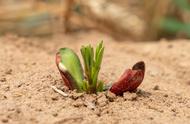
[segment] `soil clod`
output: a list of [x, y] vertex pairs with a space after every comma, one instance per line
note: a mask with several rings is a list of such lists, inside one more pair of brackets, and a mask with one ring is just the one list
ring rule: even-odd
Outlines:
[[[88, 124], [101, 123], [105, 124], [128, 123], [147, 123], [180, 124], [178, 123], [189, 124], [190, 120], [190, 80], [188, 79], [190, 70], [189, 66], [190, 56], [190, 42], [186, 41], [178, 42], [179, 41], [165, 42], [148, 42], [144, 43], [128, 42], [111, 42], [115, 39], [109, 39], [105, 41], [106, 47], [105, 56], [102, 65], [100, 75], [100, 79], [106, 80], [105, 83], [110, 82], [114, 82], [126, 68], [129, 68], [135, 61], [142, 60], [146, 62], [147, 68], [144, 81], [141, 86], [142, 89], [132, 93], [126, 92], [121, 96], [117, 96], [110, 92], [105, 92], [94, 94], [78, 93], [67, 88], [61, 78], [55, 64], [55, 58], [54, 54], [49, 54], [50, 51], [56, 52], [61, 47], [67, 47], [72, 49], [77, 52], [80, 52], [79, 48], [82, 44], [86, 44], [91, 40], [96, 41], [101, 40], [100, 38], [105, 36], [93, 31], [87, 35], [82, 32], [76, 36], [75, 34], [60, 36], [56, 36], [51, 39], [44, 39], [42, 40], [37, 38], [29, 40], [26, 38], [18, 38], [17, 41], [1, 36], [0, 41], [0, 66], [0, 123], [4, 124], [9, 123], [18, 124], [22, 123], [26, 124], [30, 123], [49, 124], [60, 124], [64, 123], [73, 124], [83, 123]], [[51, 88], [52, 85], [57, 87], [58, 92]], [[170, 49], [167, 46], [168, 44], [172, 44], [174, 48]], [[27, 43], [32, 41], [33, 45]], [[34, 61], [37, 64], [31, 65]], [[95, 41], [91, 43], [95, 46]], [[17, 44], [21, 47], [17, 48], [16, 44]], [[8, 71], [12, 68], [12, 72]]]
[[153, 90], [160, 90], [160, 88], [157, 84], [156, 86], [154, 86]]
[[138, 99], [138, 95], [135, 93], [134, 93], [127, 92], [123, 94], [124, 99], [127, 100], [132, 101], [136, 101]]
[[8, 75], [12, 74], [13, 69], [12, 71], [12, 69], [9, 69], [4, 73]]
[[152, 94], [150, 93], [140, 89], [138, 89], [136, 93], [138, 96], [143, 97], [148, 97]]
[[6, 82], [7, 81], [6, 78], [1, 78], [0, 81], [2, 82]]
[[5, 118], [3, 119], [2, 120], [3, 123], [8, 123], [8, 119]]
[[73, 103], [72, 105], [75, 107], [79, 107], [84, 106], [84, 102], [80, 99], [78, 99], [74, 102]]
[[108, 104], [108, 100], [105, 95], [106, 94], [100, 93], [102, 94], [98, 95], [99, 96], [97, 100], [97, 105], [101, 107], [106, 106]]
[[95, 103], [85, 100], [84, 105], [88, 108], [94, 110], [96, 107]]
[[113, 93], [109, 91], [108, 91], [106, 95], [109, 101], [111, 102], [115, 101], [113, 100], [116, 99], [116, 95]]

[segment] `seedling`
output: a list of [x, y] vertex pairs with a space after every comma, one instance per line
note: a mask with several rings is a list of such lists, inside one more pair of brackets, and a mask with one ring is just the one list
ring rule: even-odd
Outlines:
[[81, 51], [80, 49], [83, 58], [84, 66], [84, 74], [82, 68], [81, 63], [78, 56], [77, 56], [75, 52], [68, 48], [61, 48], [57, 54], [56, 57], [56, 61], [58, 68], [65, 83], [70, 89], [78, 89], [76, 90], [80, 92], [84, 91], [88, 93], [94, 93], [98, 92], [103, 91], [104, 85], [104, 83], [98, 79], [98, 76], [102, 61], [103, 53], [104, 51], [103, 42], [102, 42], [98, 44], [95, 51], [91, 45], [86, 46], [82, 46]]
[[101, 66], [104, 50], [103, 42], [101, 42], [97, 45], [95, 51], [94, 48], [90, 45], [86, 46], [82, 46], [80, 50], [83, 59], [84, 67], [84, 72], [81, 63], [78, 56], [77, 55], [74, 51], [68, 48], [61, 48], [57, 54], [56, 55], [56, 63], [62, 77], [66, 86], [71, 90], [75, 89], [79, 92], [95, 93], [100, 92], [104, 90], [109, 90], [117, 95], [122, 95], [124, 92], [129, 91], [135, 91], [137, 88], [141, 83], [143, 81], [145, 69], [145, 65], [142, 61], [135, 64], [132, 69], [127, 69], [117, 82], [113, 83], [110, 88], [107, 88], [106, 84], [102, 81], [98, 79], [98, 77]]
[[91, 45], [86, 46], [82, 46], [81, 50], [82, 58], [83, 56], [84, 68], [85, 72], [86, 80], [84, 80], [84, 82], [83, 89], [88, 92], [91, 93], [93, 93], [99, 91], [103, 91], [104, 87], [104, 83], [102, 81], [98, 80], [98, 76], [100, 69], [102, 61], [104, 51], [103, 42], [102, 42], [98, 44], [95, 51]]

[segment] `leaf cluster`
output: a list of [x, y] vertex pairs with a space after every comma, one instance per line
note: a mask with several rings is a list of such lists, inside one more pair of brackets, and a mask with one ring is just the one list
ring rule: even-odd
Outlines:
[[104, 87], [104, 83], [102, 81], [98, 80], [98, 77], [101, 66], [104, 50], [103, 41], [97, 45], [96, 50], [90, 45], [84, 46], [82, 46], [81, 51], [80, 49], [82, 56], [84, 65], [85, 77], [83, 88], [86, 92], [92, 93], [102, 91]]

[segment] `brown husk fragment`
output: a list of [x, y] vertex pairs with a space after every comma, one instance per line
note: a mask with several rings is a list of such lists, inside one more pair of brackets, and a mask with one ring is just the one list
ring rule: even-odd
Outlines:
[[116, 83], [113, 84], [110, 90], [112, 92], [116, 94], [117, 95], [123, 95], [124, 92], [129, 91], [131, 92], [136, 90], [137, 88], [142, 82], [144, 78], [145, 66], [144, 62], [141, 61], [137, 63], [131, 68], [133, 69], [127, 69], [119, 79]]

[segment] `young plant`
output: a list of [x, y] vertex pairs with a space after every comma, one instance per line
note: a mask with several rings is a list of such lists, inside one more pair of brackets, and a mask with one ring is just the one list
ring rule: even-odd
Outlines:
[[70, 89], [78, 89], [76, 90], [80, 92], [84, 91], [88, 93], [94, 93], [98, 92], [103, 91], [104, 85], [104, 84], [102, 81], [98, 80], [98, 76], [100, 69], [102, 61], [104, 49], [103, 44], [103, 42], [102, 42], [98, 44], [95, 51], [91, 45], [86, 46], [82, 46], [81, 51], [82, 57], [83, 57], [85, 73], [83, 75], [83, 70], [78, 56], [71, 49], [67, 48], [61, 48], [57, 54], [56, 57], [56, 62], [57, 66], [66, 85]]
[[137, 88], [142, 82], [144, 78], [145, 69], [145, 65], [143, 61], [141, 61], [135, 64], [132, 68], [133, 69], [127, 69], [124, 73], [119, 79], [119, 80], [114, 83], [108, 88], [106, 87], [109, 87], [105, 85], [103, 81], [99, 80], [98, 77], [101, 66], [104, 50], [103, 42], [102, 42], [97, 45], [95, 51], [91, 45], [86, 46], [82, 46], [80, 50], [82, 55], [84, 66], [84, 74], [79, 58], [75, 52], [68, 48], [61, 48], [57, 54], [56, 55], [56, 63], [62, 77], [66, 86], [71, 90], [75, 89], [79, 92], [95, 93], [100, 92], [106, 89], [109, 90], [117, 95], [122, 95], [124, 92], [129, 91], [135, 91]]
[[90, 45], [86, 46], [82, 46], [81, 50], [82, 58], [83, 56], [84, 67], [86, 79], [84, 82], [83, 89], [88, 92], [91, 93], [93, 93], [99, 91], [103, 91], [104, 87], [104, 85], [102, 81], [98, 80], [98, 76], [100, 69], [102, 61], [104, 51], [103, 42], [102, 42], [98, 44], [95, 51], [94, 50], [92, 46]]

